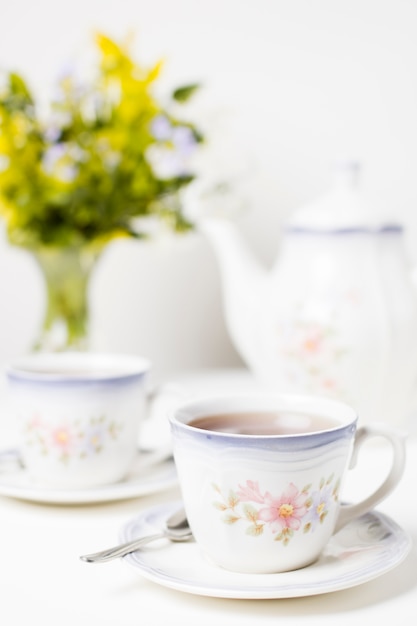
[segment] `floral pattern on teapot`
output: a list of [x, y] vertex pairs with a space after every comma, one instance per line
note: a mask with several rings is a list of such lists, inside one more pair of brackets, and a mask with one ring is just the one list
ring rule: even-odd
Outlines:
[[332, 474], [328, 479], [322, 478], [317, 488], [309, 484], [300, 489], [292, 481], [280, 494], [272, 494], [267, 491], [262, 493], [258, 482], [249, 480], [243, 485], [238, 484], [238, 490], [230, 490], [227, 496], [223, 495], [221, 489], [216, 485], [212, 486], [221, 499], [213, 503], [214, 507], [224, 513], [221, 519], [225, 524], [232, 525], [243, 522], [247, 524], [246, 534], [256, 537], [260, 536], [267, 530], [273, 535], [275, 541], [281, 541], [285, 547], [297, 532], [313, 532], [317, 526], [324, 523], [332, 506], [338, 501], [340, 481]]
[[338, 365], [350, 354], [341, 337], [340, 326], [336, 310], [331, 317], [331, 321], [325, 323], [308, 316], [300, 306], [294, 306], [294, 317], [277, 324], [277, 348], [286, 364], [284, 375], [292, 385], [301, 386], [308, 391], [315, 391], [319, 389], [327, 394], [342, 397], [346, 396], [342, 377], [337, 372]]
[[108, 420], [105, 415], [90, 418], [87, 426], [82, 427], [78, 421], [66, 421], [59, 424], [51, 424], [36, 414], [26, 423], [26, 436], [28, 444], [37, 448], [41, 455], [53, 455], [64, 463], [68, 463], [72, 458], [83, 459], [99, 453], [112, 441], [116, 440], [122, 428], [120, 424]]

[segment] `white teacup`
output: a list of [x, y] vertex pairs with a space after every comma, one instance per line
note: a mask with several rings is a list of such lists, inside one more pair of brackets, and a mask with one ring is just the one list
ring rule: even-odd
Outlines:
[[[357, 429], [357, 416], [353, 408], [342, 403], [321, 397], [252, 393], [193, 400], [175, 409], [170, 417], [174, 454], [184, 505], [195, 540], [209, 560], [222, 567], [236, 572], [265, 573], [289, 571], [307, 566], [317, 559], [332, 535], [348, 522], [372, 509], [394, 489], [403, 474], [405, 459], [405, 443], [403, 434], [380, 426], [370, 425]], [[342, 490], [347, 471], [354, 463], [361, 444], [369, 437], [385, 437], [394, 449], [388, 473], [380, 487], [365, 499], [355, 504], [342, 504]]]
[[[151, 365], [148, 360], [139, 356], [75, 352], [71, 353], [35, 353], [18, 359], [7, 368], [9, 406], [16, 423], [21, 459], [30, 477], [36, 484], [67, 489], [90, 488], [120, 481], [126, 476], [138, 454], [139, 435], [146, 408], [146, 384]], [[161, 455], [157, 452], [154, 458], [150, 454], [148, 464], [159, 459]]]

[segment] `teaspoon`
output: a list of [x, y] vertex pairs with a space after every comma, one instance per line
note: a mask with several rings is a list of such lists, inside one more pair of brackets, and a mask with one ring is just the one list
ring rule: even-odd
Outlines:
[[80, 559], [86, 562], [106, 562], [118, 557], [122, 557], [130, 553], [155, 540], [162, 538], [167, 538], [172, 541], [186, 541], [192, 537], [192, 533], [187, 520], [184, 509], [181, 508], [173, 514], [167, 519], [165, 528], [154, 534], [142, 537], [114, 547], [98, 552], [81, 556]]

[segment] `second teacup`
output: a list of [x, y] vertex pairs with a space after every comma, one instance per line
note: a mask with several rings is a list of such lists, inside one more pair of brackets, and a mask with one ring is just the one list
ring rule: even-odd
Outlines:
[[41, 353], [29, 355], [18, 359], [7, 368], [9, 403], [12, 419], [16, 420], [17, 439], [23, 464], [32, 481], [39, 485], [69, 489], [89, 488], [116, 482], [125, 477], [138, 453], [140, 427], [145, 414], [146, 402], [146, 382], [151, 366], [149, 360], [140, 356], [73, 352], [52, 354]]

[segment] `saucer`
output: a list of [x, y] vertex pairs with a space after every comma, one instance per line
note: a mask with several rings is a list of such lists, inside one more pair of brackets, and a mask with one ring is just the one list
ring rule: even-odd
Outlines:
[[[144, 577], [163, 586], [197, 595], [238, 599], [276, 599], [316, 595], [346, 589], [369, 581], [391, 570], [402, 562], [411, 548], [411, 539], [393, 520], [381, 513], [373, 511], [348, 524], [332, 538], [318, 561], [308, 567], [286, 573], [268, 574], [247, 574], [230, 572], [212, 564], [202, 556], [196, 542], [172, 543], [164, 539], [124, 557], [127, 563], [138, 569]], [[156, 506], [147, 510], [127, 523], [120, 531], [120, 540], [124, 542], [160, 529], [169, 515], [182, 505], [178, 502]]]
[[[142, 451], [127, 477], [122, 481], [115, 483], [87, 489], [60, 489], [37, 484], [33, 482], [25, 469], [19, 468], [16, 461], [17, 453], [11, 450], [0, 454], [2, 462], [0, 466], [0, 496], [6, 496], [34, 502], [56, 504], [89, 504], [122, 500], [156, 493], [177, 485], [177, 475], [175, 465], [172, 456], [149, 467], [142, 468], [140, 459], [146, 452]], [[15, 458], [13, 463], [13, 453]]]

